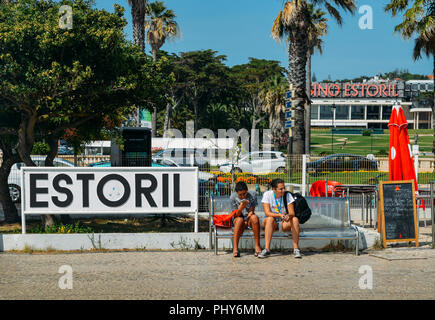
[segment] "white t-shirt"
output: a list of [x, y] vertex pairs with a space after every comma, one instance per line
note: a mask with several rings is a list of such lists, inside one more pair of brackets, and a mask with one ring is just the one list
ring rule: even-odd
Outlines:
[[[284, 206], [284, 201], [283, 197], [278, 198], [277, 197], [275, 201], [275, 195], [273, 191], [274, 190], [271, 190], [267, 191], [263, 194], [262, 203], [268, 203], [270, 206], [271, 212], [275, 214], [286, 214], [286, 210]], [[295, 201], [291, 194], [292, 193], [287, 193], [287, 202], [286, 200], [287, 205]]]

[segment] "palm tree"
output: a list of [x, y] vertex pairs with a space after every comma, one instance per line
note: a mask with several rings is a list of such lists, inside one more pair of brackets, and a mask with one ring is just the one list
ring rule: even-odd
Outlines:
[[308, 3], [308, 8], [310, 16], [310, 20], [308, 30], [308, 36], [307, 41], [308, 41], [307, 64], [307, 95], [309, 99], [308, 103], [306, 104], [305, 115], [305, 125], [306, 123], [305, 132], [305, 151], [308, 155], [310, 152], [310, 147], [311, 141], [310, 137], [311, 123], [311, 62], [315, 49], [317, 49], [321, 55], [323, 53], [322, 48], [323, 44], [323, 40], [320, 38], [327, 34], [327, 23], [328, 19], [324, 17], [327, 13], [318, 8], [316, 9], [312, 3]]
[[147, 6], [147, 14], [150, 19], [146, 19], [145, 26], [145, 30], [149, 29], [147, 36], [147, 43], [151, 45], [151, 50], [152, 56], [154, 61], [157, 61], [157, 52], [163, 45], [167, 39], [174, 38], [180, 35], [180, 28], [175, 20], [176, 16], [173, 10], [167, 9], [163, 2], [158, 1], [151, 3]]
[[[399, 32], [405, 39], [409, 39], [415, 37], [415, 42], [413, 56], [414, 60], [417, 60], [421, 58], [421, 54], [423, 53], [428, 57], [432, 56], [433, 60], [433, 73], [435, 76], [435, 2], [432, 0], [420, 0], [416, 1], [412, 0], [390, 0], [390, 3], [385, 7], [385, 11], [390, 11], [394, 17], [400, 12], [405, 11], [402, 23], [395, 27], [395, 32]], [[435, 153], [435, 90], [434, 93], [434, 104], [432, 109], [433, 121], [432, 125], [434, 130], [434, 139], [432, 147], [432, 152]], [[435, 78], [434, 80], [434, 87], [435, 85]]]
[[131, 7], [131, 11], [133, 23], [133, 38], [135, 45], [139, 46], [142, 52], [145, 52], [145, 16], [147, 4], [148, 0], [128, 0], [128, 3]]
[[285, 125], [285, 94], [287, 90], [288, 85], [288, 81], [282, 76], [275, 75], [270, 78], [267, 88], [263, 90], [262, 94], [263, 106], [263, 111], [268, 115], [269, 121], [269, 127], [271, 131], [272, 135], [273, 142], [275, 150], [279, 150], [279, 143], [282, 137], [284, 137], [286, 132]]
[[[149, 30], [147, 33], [147, 43], [151, 45], [151, 51], [154, 62], [157, 62], [157, 52], [163, 45], [167, 39], [177, 37], [180, 33], [179, 26], [175, 20], [176, 16], [173, 10], [167, 9], [163, 2], [159, 1], [148, 4], [146, 11], [146, 15], [149, 17], [145, 19], [145, 30]], [[154, 105], [152, 119], [152, 136], [156, 136], [157, 116], [157, 109]]]
[[[131, 6], [131, 10], [133, 25], [133, 40], [135, 45], [139, 47], [141, 51], [145, 53], [145, 17], [147, 4], [148, 0], [127, 0], [129, 5]], [[140, 114], [140, 107], [137, 107], [135, 113], [136, 114], [130, 118], [136, 118], [136, 126], [138, 126], [140, 121], [139, 112]]]
[[[309, 101], [306, 91], [306, 70], [308, 46], [308, 32], [310, 23], [310, 17], [307, 0], [286, 0], [283, 8], [279, 13], [273, 24], [272, 31], [272, 35], [275, 40], [279, 41], [285, 37], [289, 44], [288, 48], [289, 60], [289, 82], [295, 91], [295, 95], [293, 99], [295, 116], [295, 123], [292, 134], [293, 144], [292, 154], [303, 154], [305, 147], [305, 135], [304, 116], [305, 104]], [[342, 22], [341, 16], [338, 10], [326, 0], [312, 0], [313, 5], [323, 5], [330, 14], [335, 18], [340, 26]], [[352, 13], [355, 11], [355, 0], [331, 0], [337, 6]]]

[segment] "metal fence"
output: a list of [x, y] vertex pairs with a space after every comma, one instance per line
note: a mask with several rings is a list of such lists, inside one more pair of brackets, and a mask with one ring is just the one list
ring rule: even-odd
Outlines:
[[[237, 172], [221, 172], [218, 166], [211, 167], [209, 171], [203, 171], [199, 178], [199, 206], [200, 212], [209, 212], [209, 201], [211, 194], [218, 195], [230, 195], [234, 189], [234, 185], [239, 181], [244, 181], [249, 189], [260, 195], [270, 189], [270, 182], [277, 177], [284, 180], [288, 190], [295, 192], [304, 190], [306, 195], [310, 195], [310, 190], [316, 181], [333, 181], [345, 185], [371, 185], [376, 186], [380, 181], [388, 181], [388, 157], [372, 159], [362, 158], [351, 159], [347, 156], [333, 158], [296, 155], [291, 155], [287, 158], [286, 168], [277, 172]], [[420, 188], [428, 187], [429, 182], [435, 180], [434, 159], [419, 159], [418, 183]], [[19, 202], [20, 190], [20, 163], [12, 169], [8, 182], [13, 199]], [[86, 166], [98, 164], [104, 166], [110, 166], [110, 156], [77, 156], [77, 162], [79, 166]], [[376, 208], [376, 202], [373, 198], [369, 198], [362, 195], [352, 194], [350, 198], [351, 208]], [[74, 162], [74, 156], [59, 156], [59, 158]]]

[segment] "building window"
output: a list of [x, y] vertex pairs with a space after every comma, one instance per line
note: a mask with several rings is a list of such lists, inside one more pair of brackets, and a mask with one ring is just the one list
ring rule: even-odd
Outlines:
[[339, 120], [348, 120], [349, 118], [349, 106], [347, 105], [337, 105], [336, 110], [336, 119]]
[[367, 108], [367, 120], [380, 120], [380, 106], [376, 105], [368, 105]]
[[382, 119], [385, 120], [389, 120], [389, 119], [391, 115], [392, 110], [392, 106], [390, 105], [385, 105], [383, 106], [382, 115]]
[[364, 106], [362, 105], [352, 105], [351, 108], [351, 119], [354, 120], [364, 120]]
[[320, 120], [332, 120], [332, 114], [333, 116], [332, 107], [330, 105], [320, 105]]
[[318, 120], [319, 116], [318, 115], [319, 106], [317, 105], [312, 105], [311, 108], [311, 119], [314, 120]]

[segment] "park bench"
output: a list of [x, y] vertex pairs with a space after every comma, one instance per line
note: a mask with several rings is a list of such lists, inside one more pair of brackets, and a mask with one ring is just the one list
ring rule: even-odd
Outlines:
[[[310, 219], [304, 224], [300, 226], [300, 240], [305, 239], [315, 240], [319, 239], [342, 240], [355, 240], [356, 255], [358, 255], [359, 245], [359, 232], [357, 227], [351, 224], [349, 198], [347, 197], [342, 198], [320, 197], [305, 197], [311, 209], [312, 215]], [[214, 251], [217, 256], [218, 243], [218, 239], [233, 239], [233, 228], [228, 228], [216, 227], [213, 222], [213, 215], [228, 214], [232, 211], [230, 204], [229, 196], [211, 196], [210, 201], [211, 227], [210, 233], [213, 233], [214, 243]], [[257, 206], [255, 212], [260, 221], [260, 238], [264, 238], [264, 231], [262, 227], [262, 222], [265, 218], [263, 206], [261, 202], [263, 196], [257, 196]], [[276, 240], [291, 239], [291, 231], [286, 232], [282, 231], [280, 226], [280, 229], [274, 232], [272, 241]], [[247, 228], [243, 233], [241, 239], [254, 239], [253, 231]]]

